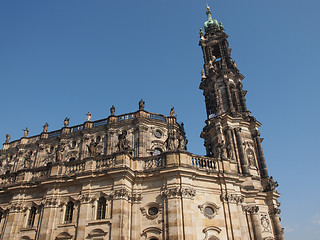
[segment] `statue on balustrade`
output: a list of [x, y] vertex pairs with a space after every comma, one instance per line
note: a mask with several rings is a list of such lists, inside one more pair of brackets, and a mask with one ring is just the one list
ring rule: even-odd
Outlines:
[[110, 115], [113, 116], [115, 115], [115, 108], [112, 104], [112, 107], [110, 109]]
[[43, 132], [46, 133], [47, 133], [48, 129], [48, 125], [49, 126], [47, 122], [43, 127]]
[[64, 121], [64, 127], [68, 127], [69, 126], [69, 122], [70, 118], [66, 117]]
[[27, 128], [23, 130], [24, 132], [24, 138], [26, 138], [27, 137], [29, 132], [28, 128]]
[[92, 114], [89, 112], [86, 114], [87, 118], [86, 116], [86, 121], [89, 122], [91, 121]]
[[144, 110], [145, 102], [141, 99], [139, 102], [139, 110]]
[[9, 143], [11, 136], [8, 134], [6, 134], [6, 138], [5, 143]]

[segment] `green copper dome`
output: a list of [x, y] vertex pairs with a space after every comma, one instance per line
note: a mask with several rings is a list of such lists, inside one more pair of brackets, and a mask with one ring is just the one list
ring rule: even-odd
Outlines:
[[219, 24], [217, 20], [216, 19], [212, 19], [211, 11], [209, 6], [207, 4], [207, 11], [206, 13], [208, 17], [208, 19], [204, 24], [204, 29], [206, 30], [210, 28], [219, 28]]

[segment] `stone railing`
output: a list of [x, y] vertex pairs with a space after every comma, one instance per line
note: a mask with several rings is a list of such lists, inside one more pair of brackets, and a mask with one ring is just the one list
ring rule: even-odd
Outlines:
[[109, 155], [101, 155], [80, 160], [61, 163], [61, 162], [46, 166], [30, 169], [23, 169], [16, 172], [0, 175], [0, 188], [5, 188], [13, 185], [34, 184], [38, 184], [46, 180], [51, 181], [55, 181], [56, 178], [63, 179], [71, 177], [76, 177], [80, 175], [90, 175], [93, 173], [103, 173], [107, 171], [109, 172], [113, 170], [126, 169], [130, 168], [135, 171], [143, 173], [145, 172], [164, 171], [168, 168], [177, 168], [182, 167], [192, 169], [198, 171], [204, 171], [213, 173], [219, 171], [218, 159], [196, 155], [186, 152], [166, 152], [159, 155], [141, 158], [133, 158], [130, 154], [122, 152], [120, 153]]
[[150, 171], [163, 168], [166, 166], [166, 156], [165, 154], [161, 154], [161, 155], [154, 156], [145, 158], [143, 159], [144, 163], [144, 170]]
[[203, 169], [215, 171], [218, 171], [217, 160], [213, 158], [206, 157], [195, 155], [192, 154], [191, 157], [192, 166], [199, 169]]

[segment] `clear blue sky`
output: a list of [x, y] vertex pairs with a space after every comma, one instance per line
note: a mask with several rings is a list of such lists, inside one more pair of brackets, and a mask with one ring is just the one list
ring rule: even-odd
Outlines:
[[[28, 127], [31, 135], [39, 134], [45, 122], [49, 123], [49, 131], [61, 128], [65, 117], [70, 117], [71, 126], [85, 122], [85, 113], [91, 111], [93, 120], [108, 117], [110, 105], [115, 105], [117, 114], [137, 111], [140, 98], [145, 99], [147, 111], [169, 114], [170, 108], [174, 105], [179, 121], [184, 121], [189, 142], [188, 150], [197, 154], [204, 154], [203, 140], [199, 137], [206, 115], [203, 95], [199, 89], [200, 75], [203, 63], [201, 50], [198, 44], [199, 30], [205, 20], [205, 1], [195, 0], [167, 0], [157, 1], [143, 0], [129, 1], [85, 0], [25, 1], [1, 0], [0, 5], [0, 59], [1, 101], [0, 138], [4, 142], [6, 133], [11, 134], [13, 140], [23, 136], [23, 128]], [[276, 0], [208, 1], [213, 11], [213, 16], [223, 23], [228, 34], [233, 57], [245, 78], [243, 84], [247, 94], [247, 104], [253, 115], [262, 123], [261, 132], [264, 138], [263, 145], [269, 171], [279, 183], [282, 222], [287, 239], [319, 239], [320, 230], [319, 183], [318, 175], [320, 167], [319, 148], [319, 60], [319, 11], [320, 5], [318, 1]]]

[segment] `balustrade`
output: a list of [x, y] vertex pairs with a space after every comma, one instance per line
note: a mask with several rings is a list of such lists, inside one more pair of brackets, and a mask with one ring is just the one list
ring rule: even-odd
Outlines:
[[205, 169], [212, 170], [216, 171], [217, 169], [216, 160], [212, 158], [207, 158], [199, 156], [193, 155], [192, 155], [191, 159], [193, 167]]

